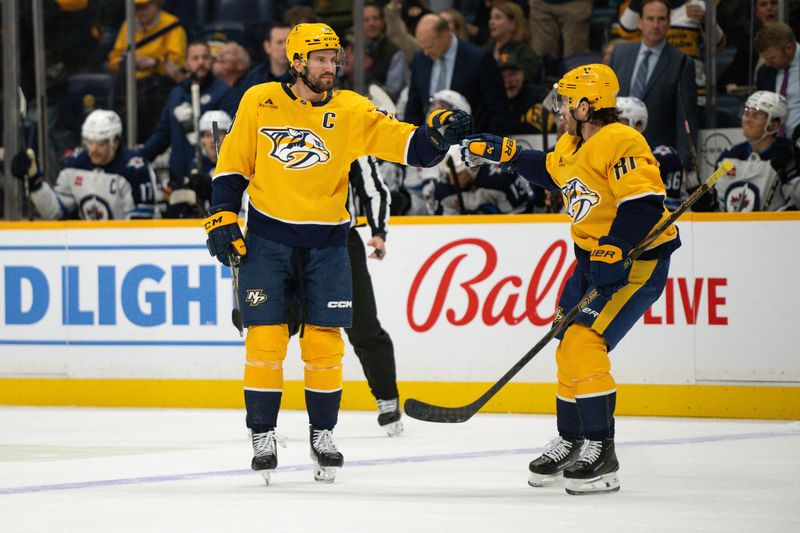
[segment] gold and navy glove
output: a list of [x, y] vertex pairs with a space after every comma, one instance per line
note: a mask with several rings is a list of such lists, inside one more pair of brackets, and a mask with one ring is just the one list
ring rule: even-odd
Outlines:
[[207, 244], [210, 254], [226, 266], [230, 266], [229, 252], [238, 257], [245, 256], [247, 252], [242, 233], [238, 223], [238, 214], [230, 210], [230, 206], [222, 205], [211, 209], [211, 215], [202, 222], [208, 236]]
[[462, 157], [469, 168], [486, 164], [500, 164], [503, 171], [514, 171], [516, 159], [520, 156], [522, 150], [515, 140], [491, 134], [478, 134], [469, 136], [462, 141]]
[[451, 145], [458, 144], [473, 131], [473, 120], [470, 114], [460, 110], [437, 110], [430, 113], [426, 120], [426, 125], [430, 131], [429, 139], [438, 147], [443, 150], [447, 149]]
[[612, 236], [605, 236], [600, 239], [597, 246], [590, 252], [589, 281], [603, 297], [608, 297], [628, 283], [629, 269], [624, 268], [624, 261], [630, 251], [631, 247], [626, 241]]

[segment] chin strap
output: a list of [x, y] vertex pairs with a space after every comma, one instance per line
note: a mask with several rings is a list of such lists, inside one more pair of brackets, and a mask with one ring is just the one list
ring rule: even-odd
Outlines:
[[572, 117], [576, 122], [577, 125], [576, 132], [579, 137], [583, 138], [582, 133], [582, 126], [588, 121], [586, 120], [579, 120], [575, 115], [575, 109], [571, 108], [569, 110]]
[[302, 80], [308, 89], [309, 88], [313, 92], [317, 94], [325, 94], [327, 91], [327, 89], [321, 90], [307, 79], [305, 69], [303, 73], [298, 73], [298, 78]]

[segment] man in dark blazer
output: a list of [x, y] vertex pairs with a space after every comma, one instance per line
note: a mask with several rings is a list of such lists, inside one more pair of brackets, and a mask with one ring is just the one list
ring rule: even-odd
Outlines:
[[504, 134], [510, 132], [512, 119], [507, 110], [507, 101], [500, 71], [491, 53], [472, 44], [460, 41], [452, 34], [445, 19], [435, 14], [429, 14], [422, 17], [416, 26], [416, 37], [421, 49], [413, 57], [411, 65], [411, 79], [404, 118], [408, 123], [419, 124], [423, 123], [431, 94], [440, 90], [449, 89], [464, 95], [472, 108], [476, 131]]
[[785, 136], [792, 139], [800, 138], [800, 79], [800, 47], [790, 26], [781, 22], [769, 22], [764, 25], [755, 38], [755, 47], [760, 56], [764, 61], [764, 65], [756, 72], [756, 81], [757, 89], [770, 91], [780, 94], [786, 98], [789, 110], [785, 123]]
[[[685, 167], [694, 170], [691, 146], [696, 144], [699, 124], [696, 103], [697, 89], [696, 85], [694, 60], [682, 53], [666, 42], [666, 33], [669, 27], [670, 8], [666, 0], [643, 0], [639, 25], [642, 36], [642, 43], [626, 43], [617, 45], [613, 51], [610, 65], [617, 75], [620, 85], [619, 96], [636, 96], [644, 102], [648, 111], [648, 126], [644, 134], [650, 146], [664, 145], [675, 146]], [[690, 134], [685, 130], [688, 122]]]

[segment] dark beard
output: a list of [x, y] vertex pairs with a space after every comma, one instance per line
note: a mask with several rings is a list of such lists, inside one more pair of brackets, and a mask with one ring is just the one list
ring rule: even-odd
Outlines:
[[304, 72], [301, 78], [305, 84], [309, 89], [315, 93], [319, 94], [323, 94], [332, 88], [333, 84], [331, 82], [329, 87], [323, 87], [321, 80], [317, 82], [312, 82]]

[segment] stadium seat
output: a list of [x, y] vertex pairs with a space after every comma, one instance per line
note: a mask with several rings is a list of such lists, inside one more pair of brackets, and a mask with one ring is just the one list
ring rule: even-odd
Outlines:
[[589, 52], [574, 54], [563, 59], [560, 66], [561, 72], [564, 73], [574, 68], [587, 64], [596, 63], [600, 63], [602, 58], [602, 52], [590, 51]]
[[247, 34], [245, 24], [242, 22], [230, 20], [220, 20], [202, 25], [199, 32], [200, 37], [208, 41], [218, 41], [225, 42], [234, 41], [244, 46], [247, 46]]
[[80, 144], [80, 129], [84, 119], [90, 112], [96, 109], [115, 109], [115, 85], [116, 81], [113, 75], [105, 73], [85, 73], [72, 75], [67, 78], [67, 87], [66, 94], [60, 106], [58, 119], [59, 129], [65, 129], [67, 134], [65, 141], [69, 147]]
[[187, 36], [190, 41], [198, 35], [198, 29], [204, 24], [211, 20], [210, 16], [211, 0], [164, 0], [163, 9], [177, 17], [186, 31]]

